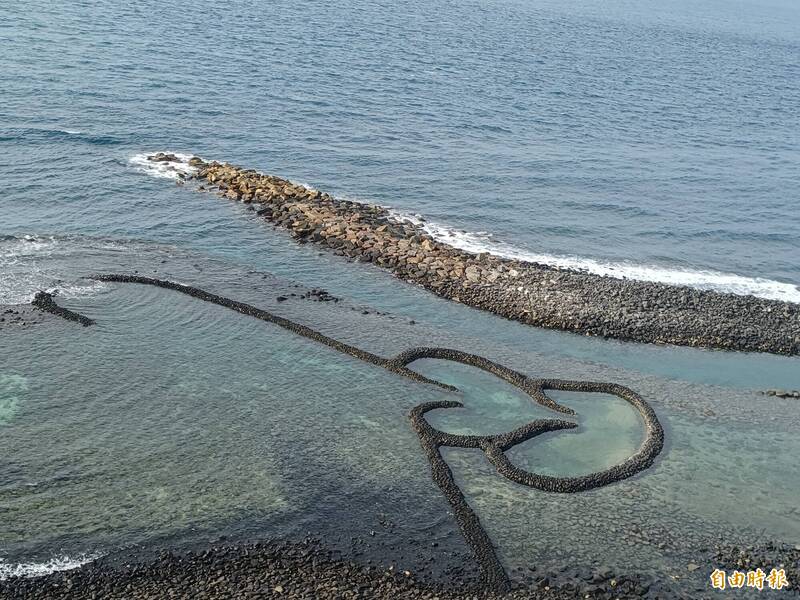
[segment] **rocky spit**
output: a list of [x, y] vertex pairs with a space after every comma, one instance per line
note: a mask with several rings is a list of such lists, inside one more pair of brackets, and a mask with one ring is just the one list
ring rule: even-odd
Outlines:
[[[399, 278], [421, 286], [445, 298], [530, 325], [595, 336], [643, 342], [792, 355], [800, 354], [800, 304], [718, 293], [656, 283], [611, 278], [485, 254], [473, 254], [437, 241], [419, 225], [394, 217], [387, 208], [343, 200], [272, 175], [192, 157], [187, 174], [180, 173], [181, 180], [196, 179], [201, 190], [214, 190], [225, 198], [253, 205], [258, 216], [288, 231], [300, 243], [314, 243], [355, 261], [368, 262], [388, 270]], [[148, 157], [153, 162], [181, 162], [175, 155], [159, 153]]]

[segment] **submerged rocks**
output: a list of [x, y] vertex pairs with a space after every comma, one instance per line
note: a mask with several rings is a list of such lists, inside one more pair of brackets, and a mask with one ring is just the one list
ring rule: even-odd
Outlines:
[[[286, 231], [300, 243], [315, 243], [353, 261], [371, 263], [388, 270], [401, 279], [415, 283], [443, 297], [531, 325], [589, 335], [645, 342], [794, 355], [800, 354], [800, 305], [655, 283], [610, 278], [485, 254], [475, 254], [452, 247], [433, 238], [418, 224], [396, 218], [385, 208], [337, 199], [328, 194], [273, 176], [224, 163], [206, 162], [194, 156], [188, 161], [196, 172], [192, 176], [215, 188], [224, 198], [257, 205], [256, 214]], [[156, 154], [150, 160], [171, 160], [170, 155]]]
[[[219, 599], [274, 598], [304, 599], [445, 600], [508, 600], [641, 597], [648, 580], [638, 576], [624, 577], [589, 584], [579, 577], [567, 577], [561, 574], [544, 575], [530, 584], [520, 584], [507, 594], [498, 594], [474, 587], [461, 581], [446, 585], [427, 580], [426, 574], [349, 560], [311, 541], [302, 543], [270, 542], [209, 547], [200, 551], [183, 553], [161, 552], [158, 557], [147, 560], [128, 560], [122, 565], [103, 560], [85, 565], [76, 570], [58, 572], [35, 578], [16, 577], [0, 582], [0, 597], [10, 600], [91, 599], [159, 600], [165, 598]], [[671, 593], [659, 597], [680, 597]]]
[[26, 328], [31, 325], [42, 322], [42, 313], [34, 307], [27, 305], [0, 305], [0, 332], [5, 328], [18, 327]]
[[800, 399], [800, 390], [791, 390], [773, 389], [769, 389], [760, 393], [768, 396], [772, 396], [782, 398], [795, 398]]
[[155, 162], [180, 162], [180, 158], [174, 154], [168, 153], [159, 152], [154, 155], [147, 156], [148, 160]]

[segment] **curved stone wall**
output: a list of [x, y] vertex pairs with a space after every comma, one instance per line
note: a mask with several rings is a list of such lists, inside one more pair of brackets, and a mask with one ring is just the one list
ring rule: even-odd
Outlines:
[[[101, 281], [150, 285], [179, 292], [271, 323], [348, 355], [421, 383], [430, 384], [449, 390], [456, 390], [452, 386], [427, 378], [407, 367], [416, 360], [428, 358], [452, 361], [473, 366], [493, 374], [522, 390], [536, 403], [562, 414], [575, 415], [574, 411], [550, 399], [545, 391], [556, 390], [613, 394], [625, 400], [637, 409], [642, 418], [646, 433], [644, 441], [636, 453], [623, 462], [608, 469], [578, 477], [552, 477], [531, 472], [515, 467], [504, 453], [512, 447], [547, 432], [577, 428], [577, 423], [556, 419], [538, 419], [509, 432], [497, 435], [460, 435], [443, 432], [430, 425], [425, 416], [429, 411], [462, 407], [461, 402], [451, 401], [426, 402], [417, 406], [410, 413], [411, 422], [431, 466], [432, 477], [451, 506], [462, 534], [477, 560], [485, 586], [500, 593], [511, 588], [509, 578], [495, 552], [492, 542], [452, 476], [452, 472], [440, 452], [441, 447], [481, 449], [499, 474], [514, 482], [548, 492], [575, 493], [607, 485], [632, 476], [651, 466], [664, 446], [664, 431], [655, 413], [648, 403], [634, 391], [622, 385], [610, 383], [533, 378], [478, 355], [440, 347], [417, 347], [405, 351], [392, 358], [385, 358], [331, 338], [303, 325], [251, 305], [226, 298], [195, 287], [137, 275], [109, 274], [92, 277]], [[87, 317], [58, 306], [51, 295], [40, 291], [32, 303], [39, 308], [88, 327], [94, 322]]]

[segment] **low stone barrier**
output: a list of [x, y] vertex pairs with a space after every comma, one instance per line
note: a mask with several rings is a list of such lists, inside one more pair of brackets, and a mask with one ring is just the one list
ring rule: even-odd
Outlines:
[[65, 319], [79, 323], [85, 327], [94, 324], [93, 320], [85, 316], [69, 310], [58, 305], [51, 294], [43, 291], [36, 293], [34, 298], [31, 304], [39, 309], [56, 315]]
[[[413, 361], [426, 358], [445, 360], [471, 365], [491, 373], [517, 387], [530, 396], [536, 403], [563, 414], [574, 415], [574, 410], [559, 404], [547, 396], [546, 390], [597, 392], [618, 395], [638, 410], [644, 422], [646, 437], [636, 453], [623, 462], [608, 469], [578, 477], [556, 477], [537, 474], [515, 467], [504, 454], [508, 449], [545, 432], [576, 428], [576, 422], [555, 419], [538, 419], [505, 434], [484, 436], [450, 434], [433, 428], [424, 417], [431, 410], [463, 407], [460, 402], [444, 401], [423, 403], [411, 411], [410, 418], [431, 466], [433, 479], [451, 506], [462, 534], [472, 550], [487, 588], [496, 592], [506, 592], [512, 587], [509, 578], [496, 554], [491, 540], [463, 495], [439, 449], [443, 446], [466, 448], [480, 448], [501, 475], [517, 483], [548, 492], [573, 493], [604, 486], [629, 477], [651, 466], [664, 446], [664, 431], [655, 413], [646, 401], [632, 390], [622, 385], [611, 383], [532, 378], [481, 356], [441, 347], [418, 347], [402, 352], [393, 358], [384, 358], [324, 335], [310, 328], [251, 305], [226, 298], [195, 287], [138, 275], [109, 274], [93, 276], [98, 281], [143, 284], [171, 290], [257, 318], [327, 346], [342, 353], [383, 368], [418, 382], [435, 385], [448, 390], [456, 390], [452, 386], [427, 378], [408, 368]], [[58, 306], [51, 295], [41, 292], [33, 302], [35, 306], [64, 318], [87, 326], [95, 322], [87, 317]]]

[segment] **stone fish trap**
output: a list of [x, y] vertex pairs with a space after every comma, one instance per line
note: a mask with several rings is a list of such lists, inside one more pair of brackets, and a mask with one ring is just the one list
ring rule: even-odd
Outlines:
[[[430, 463], [433, 478], [452, 508], [463, 537], [471, 548], [480, 569], [482, 581], [491, 591], [504, 592], [511, 588], [509, 577], [497, 556], [491, 540], [453, 478], [452, 472], [440, 452], [441, 447], [481, 449], [500, 475], [514, 482], [547, 492], [574, 493], [605, 486], [632, 476], [651, 466], [664, 446], [664, 431], [654, 411], [644, 399], [631, 389], [614, 383], [532, 378], [480, 356], [450, 349], [435, 347], [418, 347], [407, 350], [392, 358], [384, 358], [326, 336], [310, 328], [253, 306], [210, 293], [195, 287], [137, 275], [105, 274], [91, 277], [98, 281], [144, 284], [172, 290], [275, 324], [294, 333], [326, 345], [338, 351], [422, 383], [432, 384], [447, 390], [456, 391], [454, 387], [428, 378], [408, 368], [408, 364], [423, 358], [441, 359], [473, 366], [493, 374], [520, 389], [540, 405], [563, 414], [574, 415], [574, 410], [557, 403], [546, 395], [547, 390], [605, 393], [618, 396], [636, 408], [644, 421], [646, 436], [637, 452], [621, 463], [604, 470], [577, 477], [557, 477], [538, 474], [514, 466], [504, 453], [512, 447], [547, 432], [577, 428], [577, 423], [556, 419], [540, 419], [532, 421], [510, 432], [497, 435], [460, 435], [443, 432], [430, 425], [425, 416], [431, 410], [463, 407], [462, 403], [455, 401], [439, 401], [422, 403], [411, 410], [410, 419]], [[85, 316], [59, 306], [50, 294], [39, 291], [31, 303], [40, 309], [86, 326], [92, 325], [94, 321]]]

